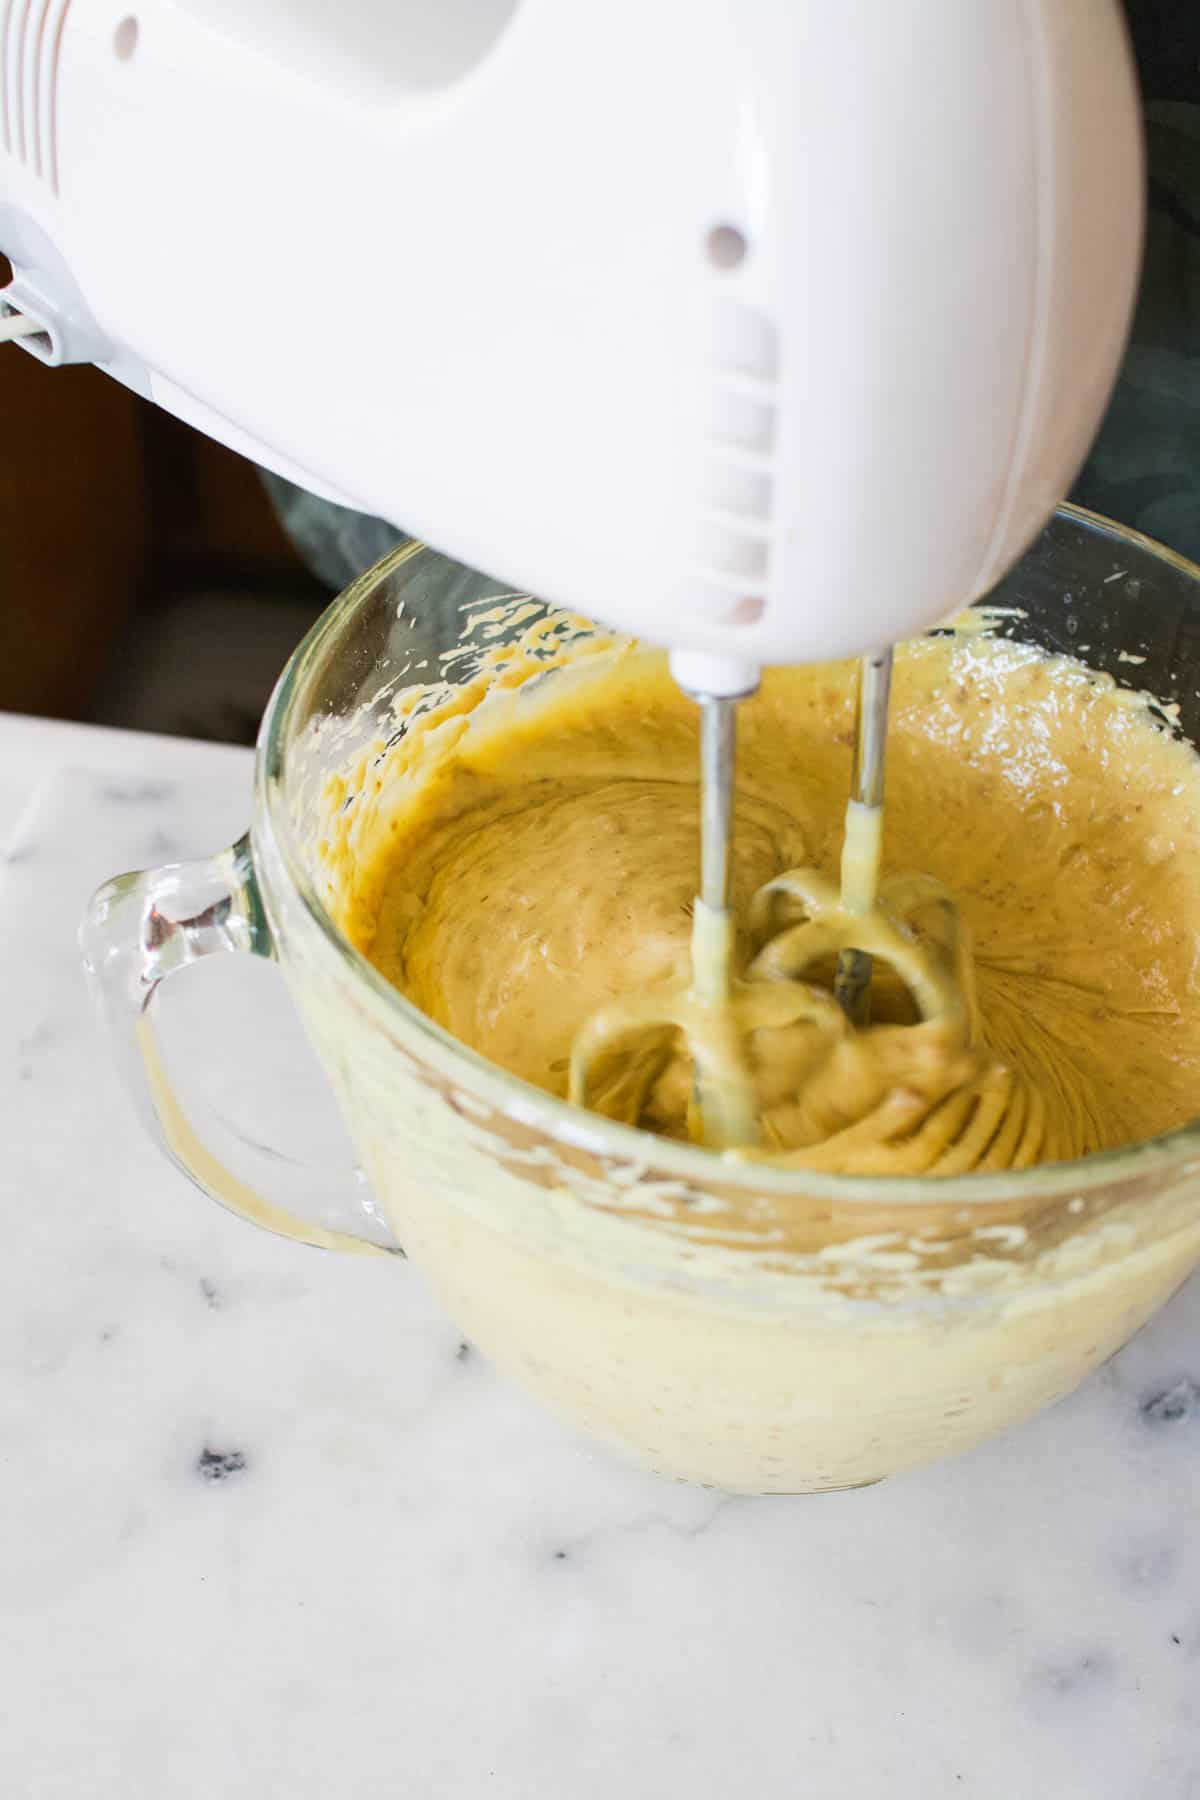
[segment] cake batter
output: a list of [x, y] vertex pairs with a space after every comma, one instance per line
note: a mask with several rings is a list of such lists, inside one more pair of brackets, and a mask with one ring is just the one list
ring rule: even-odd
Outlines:
[[[787, 870], [820, 871], [835, 897], [852, 745], [854, 669], [847, 665], [772, 670], [740, 714], [734, 882], [746, 1026], [767, 1155], [779, 1162], [857, 1172], [949, 1172], [1071, 1158], [1177, 1127], [1200, 1109], [1200, 760], [1155, 723], [1143, 701], [1076, 664], [971, 633], [927, 638], [897, 652], [888, 758], [883, 913], [869, 920], [916, 970], [916, 981], [878, 962], [870, 1027], [850, 1029], [831, 1000], [832, 959], [801, 971], [812, 986], [812, 1017], [761, 1028], [764, 984], [787, 969], [787, 934], [806, 907], [785, 891], [768, 932], [750, 918], [753, 894]], [[484, 680], [420, 719], [386, 753], [326, 845], [331, 909], [354, 943], [413, 1002], [467, 1045], [540, 1088], [564, 1096], [572, 1041], [598, 1007], [657, 987], [686, 991], [698, 852], [695, 707], [675, 687], [659, 654], [617, 647], [535, 683], [510, 673], [506, 693]], [[592, 1098], [598, 1109], [671, 1136], [687, 1135], [690, 1064], [671, 1032], [662, 1032], [622, 1046]], [[951, 1004], [922, 1023], [913, 992], [934, 977]]]

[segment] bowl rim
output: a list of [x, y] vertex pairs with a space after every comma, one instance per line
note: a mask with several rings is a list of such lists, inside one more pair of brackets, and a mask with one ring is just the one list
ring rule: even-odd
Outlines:
[[[459, 1041], [396, 990], [339, 930], [313, 887], [286, 808], [283, 776], [288, 729], [311, 667], [390, 575], [429, 548], [419, 540], [407, 538], [335, 596], [289, 658], [264, 712], [257, 741], [252, 845], [265, 826], [285, 874], [324, 945], [355, 983], [381, 1025], [427, 1041], [439, 1060], [461, 1070], [463, 1086], [550, 1140], [630, 1169], [652, 1168], [654, 1177], [702, 1190], [715, 1184], [761, 1199], [819, 1202], [873, 1209], [968, 1209], [1081, 1195], [1111, 1183], [1173, 1169], [1193, 1156], [1200, 1173], [1200, 1117], [1153, 1138], [1069, 1161], [1041, 1164], [1022, 1170], [944, 1176], [851, 1175], [784, 1167], [675, 1141], [590, 1113], [513, 1075]], [[1123, 545], [1134, 545], [1195, 581], [1200, 597], [1200, 566], [1144, 534], [1070, 502], [1062, 502], [1044, 524], [1074, 523]]]

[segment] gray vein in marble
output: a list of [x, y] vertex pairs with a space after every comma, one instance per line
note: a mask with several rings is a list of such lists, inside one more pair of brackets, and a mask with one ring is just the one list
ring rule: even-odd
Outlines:
[[145, 839], [147, 859], [156, 862], [170, 863], [181, 860], [181, 851], [178, 838], [172, 833], [157, 828]]
[[1035, 1665], [1027, 1677], [1026, 1690], [1032, 1709], [1042, 1716], [1063, 1721], [1063, 1703], [1071, 1706], [1090, 1705], [1107, 1694], [1117, 1683], [1117, 1663], [1113, 1654], [1105, 1647], [1094, 1647]]
[[245, 1453], [239, 1449], [217, 1450], [207, 1446], [199, 1454], [195, 1466], [201, 1480], [209, 1484], [223, 1483], [245, 1472], [248, 1466]]
[[98, 786], [98, 797], [102, 802], [115, 806], [143, 807], [170, 806], [177, 797], [176, 785], [169, 782], [146, 779], [129, 781], [103, 781]]
[[1185, 1374], [1168, 1387], [1150, 1395], [1141, 1403], [1141, 1415], [1147, 1425], [1156, 1429], [1184, 1424], [1200, 1423], [1200, 1382]]
[[1158, 1534], [1128, 1540], [1119, 1549], [1113, 1558], [1113, 1568], [1124, 1585], [1136, 1590], [1160, 1590], [1172, 1581], [1180, 1565], [1180, 1548], [1173, 1536]]
[[553, 1551], [553, 1560], [564, 1561], [601, 1548], [607, 1548], [630, 1534], [649, 1534], [663, 1532], [684, 1543], [705, 1536], [720, 1515], [728, 1509], [744, 1503], [728, 1495], [711, 1496], [699, 1517], [685, 1521], [677, 1520], [656, 1509], [649, 1509], [617, 1525], [602, 1527], [573, 1536]]

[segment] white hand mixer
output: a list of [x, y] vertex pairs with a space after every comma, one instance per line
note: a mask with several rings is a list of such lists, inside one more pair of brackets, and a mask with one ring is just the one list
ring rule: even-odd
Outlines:
[[[767, 664], [869, 654], [859, 804], [878, 806], [888, 647], [986, 593], [1036, 533], [1080, 464], [1112, 385], [1131, 309], [1140, 247], [1142, 179], [1135, 85], [1117, 0], [616, 0], [584, 7], [520, 0], [141, 0], [6, 0], [0, 20], [0, 245], [15, 273], [0, 295], [0, 332], [49, 365], [88, 360], [202, 430], [320, 494], [377, 513], [521, 587], [669, 647], [675, 676], [702, 704], [703, 905], [725, 917], [734, 762], [732, 708]], [[861, 1009], [865, 970], [851, 948], [838, 970], [843, 1005]]]

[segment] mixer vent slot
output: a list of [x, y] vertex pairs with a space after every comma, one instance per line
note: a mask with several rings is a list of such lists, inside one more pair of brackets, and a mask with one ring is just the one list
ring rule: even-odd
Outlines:
[[58, 193], [57, 134], [57, 88], [62, 39], [71, 0], [0, 0], [0, 140], [6, 153], [21, 162]]
[[748, 623], [760, 616], [766, 605], [773, 524], [773, 461], [777, 443], [779, 355], [778, 332], [772, 321], [757, 309], [735, 302], [722, 302], [710, 315], [706, 362], [708, 405], [699, 569], [718, 615], [731, 623]]

